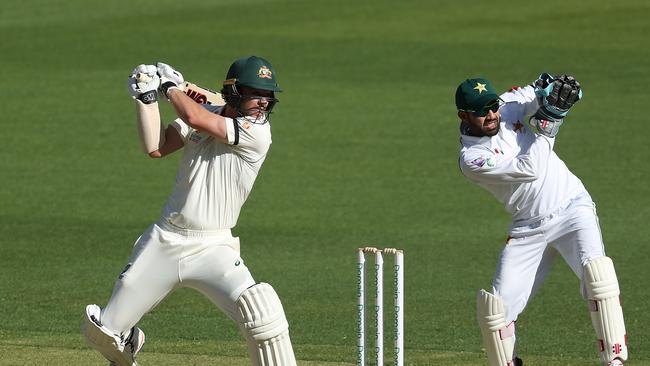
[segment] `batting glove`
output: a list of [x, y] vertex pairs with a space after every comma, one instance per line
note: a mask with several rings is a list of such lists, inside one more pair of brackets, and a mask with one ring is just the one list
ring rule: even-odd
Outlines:
[[135, 68], [127, 80], [129, 93], [133, 99], [137, 99], [146, 104], [154, 103], [157, 99], [157, 90], [160, 86], [161, 80], [157, 73], [157, 68], [153, 65], [147, 65], [141, 64]]
[[160, 77], [161, 81], [160, 87], [160, 91], [166, 96], [169, 89], [174, 88], [180, 89], [179, 85], [183, 83], [184, 81], [182, 74], [170, 66], [164, 63], [159, 62], [157, 65], [157, 72]]

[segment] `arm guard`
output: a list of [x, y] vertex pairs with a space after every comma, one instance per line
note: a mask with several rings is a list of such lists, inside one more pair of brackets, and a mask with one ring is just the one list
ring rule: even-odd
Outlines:
[[157, 101], [154, 101], [147, 104], [143, 103], [140, 99], [135, 99], [138, 125], [139, 136], [142, 148], [145, 154], [149, 154], [160, 149], [160, 147], [165, 143], [164, 129], [161, 123], [160, 114]]

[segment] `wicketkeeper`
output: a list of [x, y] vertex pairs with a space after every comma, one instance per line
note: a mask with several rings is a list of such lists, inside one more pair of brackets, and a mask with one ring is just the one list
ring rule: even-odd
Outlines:
[[581, 290], [589, 305], [593, 325], [596, 331], [602, 365], [622, 365], [628, 358], [623, 312], [619, 300], [619, 287], [612, 260], [606, 256], [594, 202], [580, 180], [572, 174], [553, 149], [558, 131], [570, 109], [583, 96], [580, 84], [572, 76], [564, 75], [555, 77], [544, 73], [532, 84], [522, 88], [516, 88], [498, 97], [489, 80], [478, 78], [465, 80], [458, 86], [455, 97], [461, 132], [460, 168], [467, 178], [495, 195], [513, 217], [507, 241], [498, 262], [491, 292], [480, 290], [478, 294], [478, 319], [490, 365], [495, 366], [523, 365], [515, 350], [515, 322], [530, 300], [541, 286], [557, 254], [561, 255], [581, 281]]
[[[136, 242], [127, 265], [119, 276], [110, 299], [103, 309], [96, 305], [87, 305], [83, 323], [83, 332], [88, 342], [115, 366], [135, 366], [137, 354], [144, 343], [144, 333], [136, 325], [141, 318], [174, 290], [181, 287], [190, 287], [202, 293], [238, 324], [247, 342], [253, 365], [296, 365], [284, 311], [279, 298], [272, 286], [266, 283], [256, 283], [241, 257], [239, 239], [231, 233], [266, 156], [271, 143], [269, 116], [277, 100], [274, 94], [281, 91], [276, 81], [275, 71], [269, 62], [259, 57], [251, 56], [236, 60], [229, 69], [221, 91], [226, 106], [198, 105], [180, 89], [184, 81], [182, 74], [163, 63], [138, 66], [128, 80], [130, 92], [136, 104], [141, 143], [145, 153], [154, 158], [163, 157], [184, 148], [173, 191], [162, 211], [160, 219], [148, 228]], [[179, 117], [165, 129], [161, 124], [157, 101], [162, 96], [170, 101]]]

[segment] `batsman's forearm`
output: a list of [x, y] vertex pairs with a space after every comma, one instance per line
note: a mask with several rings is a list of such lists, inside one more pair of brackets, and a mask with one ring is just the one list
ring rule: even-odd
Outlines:
[[216, 113], [212, 113], [185, 94], [182, 90], [174, 88], [169, 90], [167, 95], [177, 114], [186, 124], [195, 129], [209, 134], [215, 137], [222, 142], [228, 142], [227, 133], [226, 118]]
[[178, 117], [192, 127], [197, 128], [202, 114], [208, 112], [188, 96], [179, 88], [173, 88], [168, 90], [167, 95]]

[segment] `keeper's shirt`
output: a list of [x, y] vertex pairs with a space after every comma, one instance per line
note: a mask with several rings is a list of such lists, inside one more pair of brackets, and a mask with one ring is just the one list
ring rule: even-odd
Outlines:
[[[241, 208], [248, 196], [265, 158], [271, 143], [270, 123], [261, 124], [253, 123], [244, 118], [233, 119], [226, 118], [228, 144], [219, 141], [211, 135], [194, 129], [180, 119], [176, 119], [172, 125], [179, 133], [184, 143], [184, 150], [179, 166], [173, 191], [162, 210], [161, 219], [181, 229], [206, 231], [230, 229], [236, 225]], [[210, 111], [218, 114], [222, 107], [203, 105]]]
[[539, 106], [533, 87], [529, 86], [501, 94], [501, 99], [505, 102], [500, 109], [501, 116], [500, 129], [497, 135], [490, 137], [474, 137], [461, 133], [461, 146], [459, 162], [462, 173], [469, 179], [490, 192], [505, 205], [505, 209], [512, 215], [513, 223], [523, 225], [537, 221], [566, 204], [572, 199], [586, 192], [582, 182], [571, 172], [553, 150], [555, 139], [534, 133], [527, 126], [528, 117], [535, 113]]

